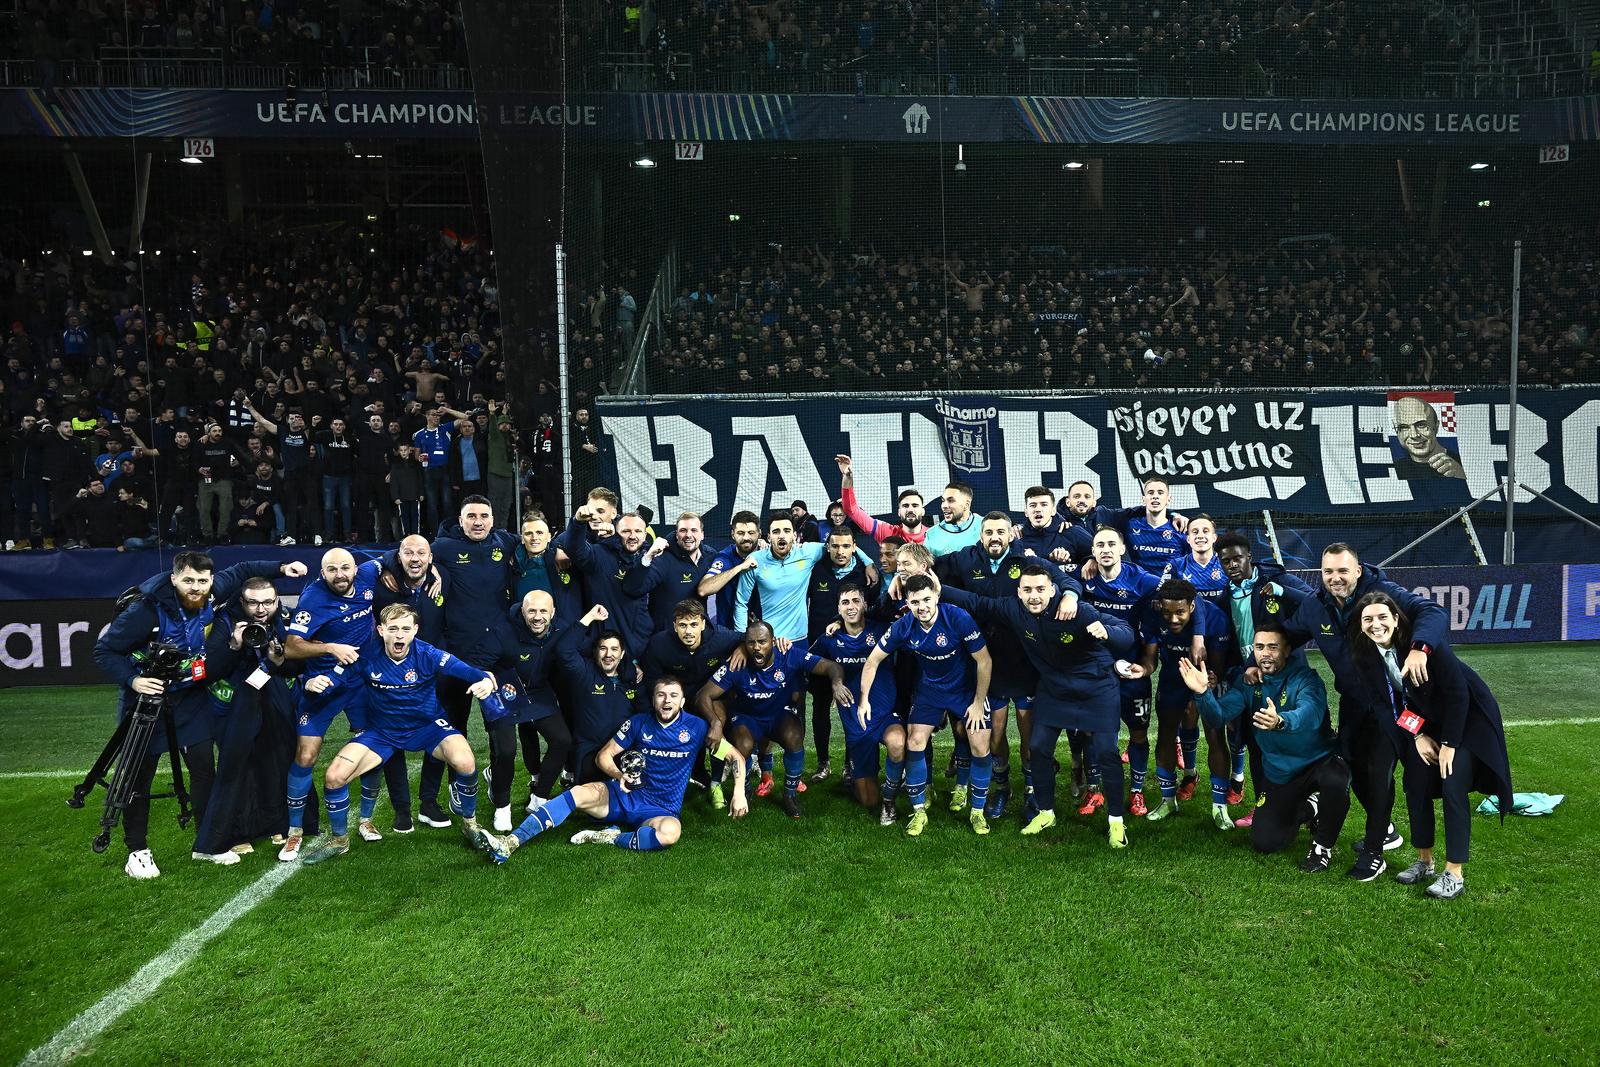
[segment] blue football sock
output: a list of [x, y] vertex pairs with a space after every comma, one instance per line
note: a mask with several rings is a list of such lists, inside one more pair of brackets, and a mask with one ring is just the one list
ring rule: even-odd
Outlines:
[[1184, 767], [1187, 776], [1194, 776], [1196, 771], [1196, 753], [1199, 737], [1199, 728], [1180, 727], [1178, 731], [1178, 738], [1182, 751]]
[[981, 811], [986, 807], [991, 780], [993, 761], [992, 755], [972, 756], [971, 777], [971, 805], [974, 810]]
[[1245, 776], [1247, 753], [1245, 749], [1241, 749], [1232, 752], [1231, 767], [1233, 780], [1242, 783]]
[[899, 792], [904, 780], [906, 771], [904, 762], [886, 758], [885, 777], [881, 793], [883, 800], [893, 800]]
[[558, 794], [528, 816], [514, 831], [514, 835], [521, 844], [525, 844], [540, 833], [564, 822], [575, 810], [575, 804], [570, 790]]
[[1032, 770], [1031, 759], [1025, 759], [1023, 762], [1023, 774], [1025, 793], [1030, 795], [1034, 793], [1035, 789], [1033, 769]]
[[785, 797], [793, 797], [797, 795], [804, 770], [804, 750], [795, 752], [784, 752], [783, 756]]
[[923, 808], [926, 802], [925, 792], [928, 780], [928, 763], [924, 756], [926, 749], [924, 753], [910, 752], [906, 767], [905, 786], [907, 794], [915, 808]]
[[1140, 793], [1144, 788], [1149, 765], [1150, 747], [1148, 741], [1140, 743], [1130, 742], [1128, 748], [1129, 766], [1131, 781], [1131, 791]]
[[1176, 772], [1157, 766], [1156, 773], [1161, 794], [1164, 800], [1174, 800], [1176, 793]]
[[330, 826], [330, 833], [335, 836], [342, 836], [348, 833], [349, 790], [347, 785], [336, 789], [330, 788], [326, 790], [326, 803]]
[[614, 843], [619, 848], [638, 851], [650, 851], [664, 849], [665, 845], [661, 844], [654, 828], [647, 826], [642, 826], [638, 830], [621, 834]]
[[930, 743], [928, 747], [922, 751], [921, 756], [926, 771], [925, 784], [933, 781], [934, 777], [933, 756], [933, 751], [930, 737]]
[[362, 775], [360, 781], [360, 794], [359, 811], [361, 820], [370, 820], [373, 816], [382, 787], [383, 779], [383, 770], [381, 766]]
[[465, 818], [473, 818], [475, 814], [478, 785], [478, 777], [476, 772], [461, 774], [451, 772], [452, 791], [459, 808], [458, 814]]
[[1213, 804], [1227, 804], [1228, 780], [1227, 776], [1210, 775]]
[[966, 786], [970, 783], [972, 759], [970, 744], [964, 737], [957, 735], [954, 740], [954, 751], [955, 779], [957, 786]]
[[759, 759], [759, 766], [762, 774], [768, 774], [772, 773], [774, 765], [774, 757], [770, 750], [760, 754]]
[[314, 774], [313, 768], [291, 763], [287, 778], [287, 799], [289, 827], [293, 829], [302, 829], [304, 810]]

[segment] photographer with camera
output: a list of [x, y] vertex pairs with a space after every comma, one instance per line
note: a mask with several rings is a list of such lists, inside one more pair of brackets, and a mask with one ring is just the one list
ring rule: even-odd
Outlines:
[[[177, 743], [192, 778], [191, 794], [196, 814], [203, 822], [214, 775], [213, 719], [206, 682], [206, 637], [215, 620], [216, 603], [230, 601], [249, 578], [302, 577], [307, 571], [302, 563], [248, 562], [216, 572], [212, 558], [203, 552], [185, 551], [175, 554], [170, 575], [156, 575], [140, 586], [138, 598], [116, 617], [95, 644], [94, 661], [123, 688], [118, 710], [119, 719], [129, 715], [141, 698], [158, 700], [172, 714]], [[124, 839], [130, 854], [124, 870], [131, 878], [148, 879], [160, 876], [148, 846], [149, 794], [160, 756], [170, 750], [166, 733], [156, 732], [142, 753], [124, 752], [124, 758], [139, 758], [123, 820]]]
[[[218, 615], [207, 642], [207, 667], [216, 726], [217, 758], [216, 776], [205, 815], [198, 827], [193, 858], [234, 865], [253, 839], [287, 834], [288, 814], [284, 783], [296, 746], [294, 702], [287, 678], [298, 672], [297, 664], [285, 660], [284, 649], [288, 616], [268, 578], [246, 580], [237, 600]], [[318, 806], [313, 801], [310, 816], [314, 825]]]

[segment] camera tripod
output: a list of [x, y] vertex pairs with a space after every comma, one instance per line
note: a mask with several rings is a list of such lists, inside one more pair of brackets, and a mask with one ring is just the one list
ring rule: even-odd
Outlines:
[[[67, 801], [69, 807], [81, 809], [97, 784], [107, 790], [98, 834], [90, 844], [94, 853], [104, 853], [109, 846], [111, 834], [127, 808], [137, 797], [135, 782], [158, 723], [164, 727], [173, 779], [173, 792], [146, 794], [147, 799], [177, 798], [179, 805], [179, 825], [186, 828], [192, 817], [189, 794], [186, 788], [172, 707], [164, 695], [153, 696], [140, 694], [133, 707], [121, 720], [94, 764]], [[105, 773], [115, 762], [115, 768], [108, 783]]]

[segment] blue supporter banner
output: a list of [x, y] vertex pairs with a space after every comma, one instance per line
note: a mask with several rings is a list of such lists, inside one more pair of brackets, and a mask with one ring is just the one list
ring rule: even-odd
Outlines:
[[[1505, 391], [1286, 391], [1018, 396], [832, 396], [668, 399], [604, 398], [597, 404], [613, 447], [605, 450], [602, 478], [630, 505], [646, 503], [661, 517], [698, 511], [709, 531], [725, 530], [734, 511], [785, 508], [792, 499], [831, 500], [839, 495], [836, 453], [853, 455], [860, 505], [872, 515], [892, 515], [898, 491], [914, 487], [933, 499], [952, 476], [983, 479], [975, 508], [1021, 510], [1026, 489], [1039, 483], [1059, 494], [1075, 480], [1087, 480], [1110, 506], [1135, 506], [1143, 479], [1155, 474], [1170, 482], [1174, 510], [1236, 515], [1264, 510], [1369, 523], [1386, 515], [1446, 515], [1496, 488], [1506, 471], [1510, 415]], [[1596, 459], [1600, 387], [1520, 393], [1517, 426], [1518, 481], [1583, 515], [1600, 514]], [[1518, 491], [1518, 514], [1550, 517], [1556, 510], [1524, 491]], [[1498, 512], [1498, 498], [1481, 506]]]
[[364, 90], [304, 93], [292, 104], [281, 90], [225, 90], [57, 88], [49, 99], [39, 89], [0, 89], [0, 135], [66, 138], [159, 137], [312, 137], [477, 138], [480, 125], [536, 136], [570, 135], [617, 142], [831, 141], [924, 144], [941, 142], [1065, 144], [1408, 145], [1493, 148], [1586, 142], [1600, 139], [1600, 96], [1523, 100], [1364, 100], [1006, 96], [858, 96], [772, 93], [595, 93], [559, 97], [550, 93]]

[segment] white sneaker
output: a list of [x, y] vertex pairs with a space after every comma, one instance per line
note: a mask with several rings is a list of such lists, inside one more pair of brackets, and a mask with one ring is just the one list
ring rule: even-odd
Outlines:
[[493, 822], [493, 829], [498, 833], [509, 833], [513, 828], [510, 805], [494, 809]]
[[313, 536], [313, 544], [316, 546], [320, 546], [323, 544], [323, 540], [322, 535], [318, 534]]
[[240, 856], [232, 851], [216, 854], [208, 854], [196, 851], [191, 853], [191, 859], [197, 861], [204, 861], [226, 866], [238, 864], [241, 860]]
[[610, 826], [599, 829], [592, 829], [579, 831], [570, 838], [570, 842], [574, 844], [613, 844], [622, 833], [621, 828], [614, 826]]
[[291, 536], [286, 535], [278, 540], [277, 545], [281, 547], [294, 546], [296, 543], [295, 539]]
[[303, 841], [303, 831], [298, 829], [290, 831], [284, 841], [283, 845], [278, 854], [278, 860], [282, 862], [294, 862], [299, 860]]
[[371, 843], [380, 841], [384, 838], [372, 819], [362, 819], [358, 825], [358, 832], [363, 841]]
[[159, 877], [160, 872], [153, 859], [151, 851], [147, 848], [131, 852], [125, 864], [125, 872], [129, 877], [140, 880], [147, 880]]
[[9, 552], [15, 550], [16, 542], [14, 539], [7, 539], [5, 542], [5, 550]]

